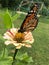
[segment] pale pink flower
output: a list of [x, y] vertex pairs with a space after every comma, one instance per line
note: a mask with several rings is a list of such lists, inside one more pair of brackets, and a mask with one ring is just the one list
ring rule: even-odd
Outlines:
[[16, 28], [12, 28], [5, 33], [4, 34], [3, 38], [6, 39], [5, 44], [7, 45], [12, 44], [17, 48], [15, 49], [19, 49], [23, 46], [27, 47], [31, 47], [31, 45], [34, 41], [34, 39], [31, 32], [30, 31], [22, 33], [18, 33], [18, 29]]

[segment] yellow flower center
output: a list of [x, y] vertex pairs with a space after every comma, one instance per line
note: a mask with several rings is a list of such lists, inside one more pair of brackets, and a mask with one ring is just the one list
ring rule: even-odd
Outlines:
[[14, 38], [14, 40], [18, 42], [19, 43], [21, 43], [24, 39], [24, 33], [19, 32], [17, 33], [16, 34]]

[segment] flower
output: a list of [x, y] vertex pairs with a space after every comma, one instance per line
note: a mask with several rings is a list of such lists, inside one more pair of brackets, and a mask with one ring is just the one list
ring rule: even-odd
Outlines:
[[31, 45], [34, 41], [34, 39], [31, 32], [30, 31], [22, 33], [17, 31], [19, 30], [16, 28], [12, 28], [5, 33], [4, 34], [3, 38], [6, 39], [5, 44], [7, 45], [12, 44], [17, 48], [15, 49], [19, 49], [23, 46], [27, 47], [31, 47]]

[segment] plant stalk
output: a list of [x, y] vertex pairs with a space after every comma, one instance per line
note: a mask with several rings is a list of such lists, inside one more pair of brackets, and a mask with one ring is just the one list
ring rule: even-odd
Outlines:
[[12, 65], [14, 65], [15, 58], [17, 54], [18, 50], [19, 49], [15, 49], [15, 53], [14, 53]]

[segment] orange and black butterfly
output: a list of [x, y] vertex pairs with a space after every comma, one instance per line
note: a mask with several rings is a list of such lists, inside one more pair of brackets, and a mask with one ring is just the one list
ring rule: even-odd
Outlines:
[[21, 26], [19, 31], [17, 32], [22, 32], [22, 33], [26, 31], [33, 30], [35, 29], [38, 23], [37, 10], [38, 12], [38, 5], [36, 4], [34, 4], [30, 11], [28, 13]]

